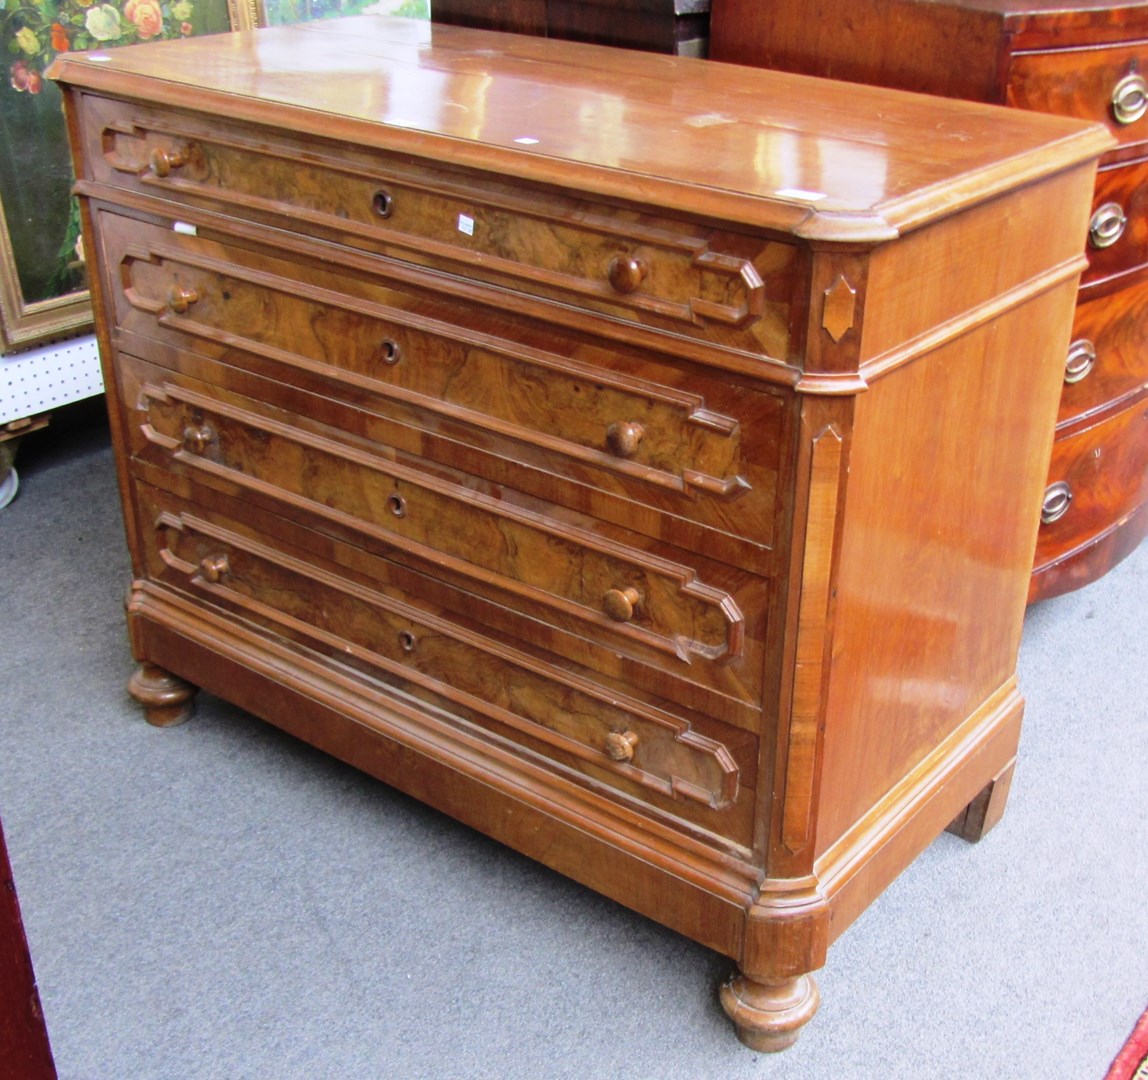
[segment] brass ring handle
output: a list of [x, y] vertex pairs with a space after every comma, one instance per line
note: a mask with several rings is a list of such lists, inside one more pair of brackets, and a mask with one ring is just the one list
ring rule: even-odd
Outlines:
[[1045, 492], [1041, 512], [1041, 520], [1043, 524], [1050, 524], [1062, 518], [1069, 508], [1073, 497], [1072, 489], [1068, 483], [1060, 481], [1049, 485]]
[[183, 432], [183, 444], [186, 450], [195, 454], [202, 454], [214, 438], [214, 433], [211, 427], [207, 425], [188, 425]]
[[639, 741], [637, 735], [628, 730], [622, 732], [612, 731], [607, 734], [605, 742], [605, 752], [612, 760], [620, 762], [627, 762], [633, 759], [635, 749]]
[[641, 594], [635, 588], [630, 587], [623, 589], [610, 589], [603, 596], [603, 609], [610, 618], [618, 622], [629, 622], [634, 616], [641, 602]]
[[611, 259], [608, 269], [608, 276], [610, 283], [615, 290], [621, 293], [627, 294], [636, 290], [645, 278], [647, 270], [646, 265], [643, 261], [635, 257], [617, 256]]
[[1096, 348], [1089, 339], [1077, 339], [1070, 344], [1065, 365], [1064, 382], [1071, 385], [1081, 381], [1090, 373], [1094, 366], [1097, 358]]
[[194, 289], [173, 285], [168, 292], [168, 306], [174, 313], [181, 314], [186, 313], [190, 306], [200, 299], [198, 292]]
[[228, 558], [226, 554], [216, 554], [202, 559], [199, 566], [200, 573], [204, 579], [211, 583], [217, 583], [226, 575], [230, 573], [230, 567]]
[[160, 178], [166, 178], [172, 170], [178, 169], [187, 164], [188, 154], [186, 148], [178, 148], [166, 149], [157, 147], [152, 149], [149, 155], [149, 165], [153, 173]]
[[1095, 248], [1104, 249], [1116, 243], [1123, 234], [1127, 220], [1121, 205], [1111, 202], [1103, 205], [1096, 210], [1090, 221], [1090, 242]]
[[1119, 81], [1114, 88], [1111, 97], [1112, 110], [1116, 122], [1122, 125], [1128, 125], [1142, 118], [1148, 110], [1148, 84], [1141, 75], [1133, 73], [1126, 76]]
[[612, 453], [619, 457], [628, 458], [633, 456], [637, 451], [639, 444], [645, 433], [644, 429], [641, 424], [634, 422], [614, 421], [607, 428], [606, 437], [608, 445]]

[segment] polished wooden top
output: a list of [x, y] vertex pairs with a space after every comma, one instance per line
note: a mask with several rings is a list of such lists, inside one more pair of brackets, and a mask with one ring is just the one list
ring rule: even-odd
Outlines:
[[1103, 128], [1065, 119], [697, 60], [365, 15], [229, 35], [143, 44], [127, 49], [60, 56], [49, 74], [66, 83], [245, 120], [289, 126], [294, 130], [412, 154], [426, 154], [508, 175], [579, 185], [588, 192], [727, 217], [821, 240], [878, 241], [1034, 178], [1095, 156], [1111, 144]]

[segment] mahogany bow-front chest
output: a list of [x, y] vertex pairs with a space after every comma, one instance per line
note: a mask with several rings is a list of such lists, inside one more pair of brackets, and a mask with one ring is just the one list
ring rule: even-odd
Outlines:
[[721, 59], [1048, 112], [1106, 124], [1115, 144], [1100, 162], [1085, 250], [1090, 266], [1083, 275], [1072, 337], [1063, 355], [1062, 395], [1030, 591], [1030, 602], [1054, 596], [1094, 581], [1133, 550], [1148, 532], [1148, 32], [1147, 0], [829, 0], [714, 0], [712, 54]]
[[1095, 169], [1108, 134], [1078, 121], [607, 48], [367, 17], [62, 57], [52, 73], [65, 87], [134, 575], [128, 607], [137, 696], [155, 724], [182, 719], [199, 685], [735, 960], [740, 969], [721, 993], [744, 1041], [766, 1050], [787, 1045], [818, 1005], [812, 978], [830, 944], [924, 846], [952, 822], [973, 837], [1000, 816], [1023, 713], [1014, 670]]

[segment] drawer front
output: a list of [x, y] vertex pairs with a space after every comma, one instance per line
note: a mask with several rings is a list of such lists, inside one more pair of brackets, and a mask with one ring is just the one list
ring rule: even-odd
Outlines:
[[137, 493], [147, 531], [149, 577], [310, 651], [444, 711], [462, 726], [512, 744], [580, 779], [621, 792], [673, 816], [691, 820], [747, 846], [750, 838], [756, 738], [705, 719], [694, 721], [708, 729], [704, 734], [686, 720], [642, 701], [601, 688], [578, 671], [472, 632], [422, 602], [415, 604], [399, 593], [378, 591], [343, 574], [336, 565], [320, 561], [219, 515], [207, 513], [169, 494], [142, 485]]
[[381, 153], [347, 158], [282, 133], [240, 128], [188, 114], [156, 114], [143, 107], [86, 97], [93, 178], [98, 182], [209, 208], [413, 262], [465, 272], [469, 278], [598, 311], [616, 317], [788, 359], [789, 310], [797, 265], [796, 248], [786, 244], [501, 181], [497, 176], [459, 171]]
[[125, 357], [123, 386], [135, 406], [133, 456], [162, 485], [166, 474], [206, 485], [335, 536], [341, 536], [384, 559], [440, 581], [452, 594], [451, 605], [464, 617], [483, 618], [473, 598], [517, 612], [516, 632], [534, 642], [544, 635], [581, 639], [581, 659], [607, 675], [625, 674], [658, 693], [671, 683], [721, 714], [737, 708], [744, 723], [759, 708], [762, 691], [762, 644], [769, 586], [765, 580], [667, 548], [648, 550], [594, 530], [593, 522], [551, 512], [554, 508], [396, 454], [388, 447], [363, 440], [349, 441], [341, 431], [291, 416], [186, 378], [179, 379]]
[[1144, 73], [1148, 68], [1148, 40], [1098, 47], [1015, 54], [1010, 65], [1006, 100], [1015, 107], [1063, 115], [1106, 124], [1123, 147], [1148, 143], [1148, 88]]
[[[773, 544], [785, 409], [782, 394], [748, 389], [689, 365], [660, 362], [640, 350], [610, 349], [592, 340], [566, 335], [450, 298], [432, 300], [373, 276], [309, 267], [274, 250], [185, 236], [151, 223], [101, 213], [105, 252], [123, 288], [115, 297], [117, 325], [124, 331], [258, 372], [294, 385], [326, 384], [325, 391], [410, 417], [479, 449], [505, 445], [507, 456], [539, 462], [546, 498], [561, 501], [567, 485], [555, 481], [556, 472], [577, 479], [594, 490], [595, 511], [621, 524], [660, 536], [676, 518], [688, 523], [675, 542], [707, 548], [729, 536], [742, 540], [723, 555], [751, 563]], [[586, 497], [570, 490], [570, 503], [580, 508]]]
[[1148, 276], [1127, 287], [1081, 301], [1077, 307], [1058, 419], [1061, 425], [1070, 423], [1137, 391], [1148, 382]]
[[1092, 541], [1148, 499], [1148, 395], [1144, 395], [1129, 408], [1084, 431], [1058, 441], [1054, 444], [1044, 516], [1038, 535], [1036, 565], [1038, 569]]
[[1089, 236], [1086, 252], [1089, 266], [1082, 276], [1082, 288], [1087, 296], [1089, 286], [1128, 274], [1148, 265], [1148, 160], [1138, 163], [1106, 167], [1098, 171]]

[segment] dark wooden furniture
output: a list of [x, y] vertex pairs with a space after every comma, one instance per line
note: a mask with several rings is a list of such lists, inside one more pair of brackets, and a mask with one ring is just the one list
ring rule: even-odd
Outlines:
[[455, 25], [544, 36], [688, 56], [706, 56], [710, 0], [508, 0], [493, 4], [486, 0], [433, 0], [431, 15], [433, 21]]
[[[1065, 592], [1095, 580], [1133, 550], [1148, 531], [1148, 83], [1148, 3], [1074, 0], [714, 0], [710, 56], [719, 59], [1012, 106], [1105, 122], [1119, 144], [1103, 158], [1093, 196], [1087, 272], [1083, 275], [1072, 341], [1064, 357], [1064, 383], [1030, 595], [1032, 602]], [[1002, 228], [1001, 243], [1011, 242]]]
[[1102, 129], [1071, 121], [650, 54], [366, 17], [61, 59], [52, 72], [65, 85], [135, 578], [127, 610], [139, 671], [131, 686], [154, 724], [180, 721], [200, 685], [738, 961], [722, 999], [745, 1041], [764, 1050], [787, 1045], [818, 1004], [812, 978], [830, 943], [955, 816], [970, 836], [1000, 815], [1023, 714], [1014, 669], [1066, 346]]
[[0, 1063], [0, 1074], [22, 1080], [55, 1080], [56, 1072], [27, 943], [16, 890], [2, 828], [0, 828]]

